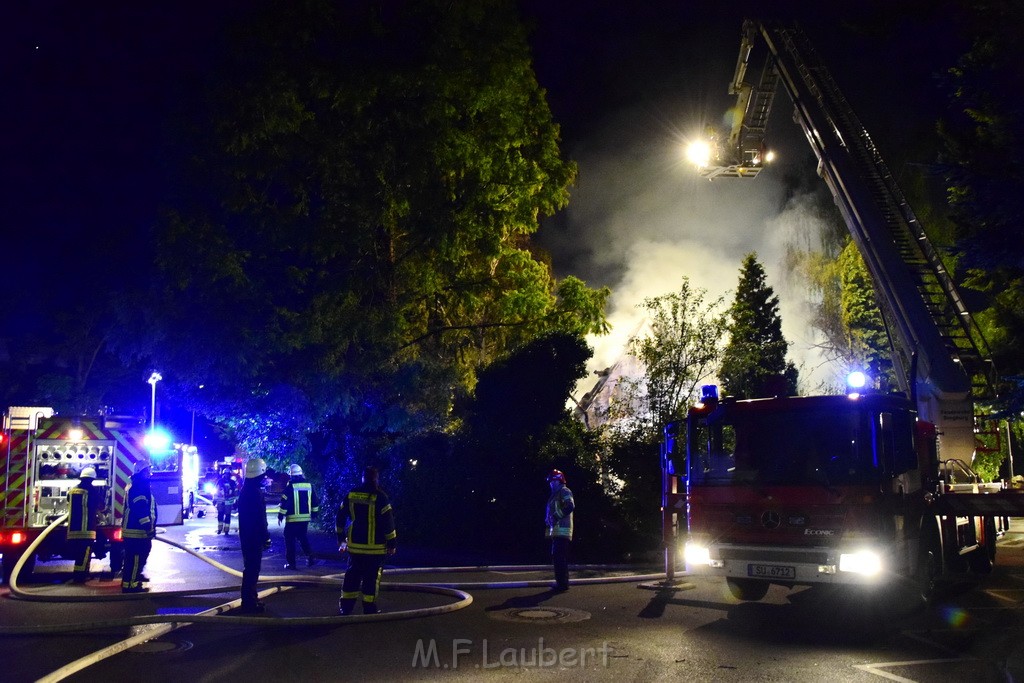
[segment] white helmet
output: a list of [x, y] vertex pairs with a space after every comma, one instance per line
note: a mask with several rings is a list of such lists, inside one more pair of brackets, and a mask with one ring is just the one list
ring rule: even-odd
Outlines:
[[296, 464], [292, 464], [289, 468], [289, 475], [294, 477], [295, 476], [303, 476], [303, 471], [300, 465]]
[[82, 478], [95, 478], [97, 475], [95, 468], [91, 466], [86, 466], [88, 467], [83, 468], [79, 476]]
[[150, 469], [150, 463], [146, 460], [140, 460], [135, 463], [134, 468], [134, 474], [139, 474], [143, 472], [148, 472]]
[[246, 462], [245, 473], [246, 479], [259, 477], [265, 474], [267, 467], [265, 461], [261, 458], [251, 458]]

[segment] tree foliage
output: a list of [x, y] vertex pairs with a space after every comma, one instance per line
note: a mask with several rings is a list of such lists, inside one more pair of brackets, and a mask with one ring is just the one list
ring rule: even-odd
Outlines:
[[729, 339], [723, 354], [719, 376], [726, 394], [740, 398], [758, 398], [782, 393], [795, 395], [798, 376], [796, 366], [786, 360], [787, 343], [782, 334], [778, 298], [767, 284], [764, 270], [754, 253], [746, 255], [741, 268], [739, 282], [733, 303], [730, 308], [728, 325]]
[[375, 2], [273, 1], [259, 20], [241, 32], [195, 129], [202, 138], [189, 184], [163, 224], [159, 254], [164, 326], [158, 350], [184, 386], [203, 383], [212, 413], [256, 418], [270, 396], [300, 392], [308, 413], [299, 423], [316, 425], [332, 414], [344, 415], [346, 424], [381, 434], [440, 424], [459, 392], [472, 389], [477, 367], [552, 329], [578, 334], [603, 331], [606, 290], [591, 290], [575, 277], [557, 281], [529, 244], [540, 218], [565, 206], [576, 169], [559, 155], [559, 132], [533, 74], [525, 35], [510, 2], [453, 3], [438, 0], [382, 6]]
[[632, 413], [632, 423], [642, 431], [657, 437], [665, 423], [684, 416], [687, 407], [695, 397], [698, 385], [713, 375], [720, 363], [726, 322], [722, 307], [722, 299], [707, 301], [707, 291], [691, 285], [685, 276], [678, 291], [645, 299], [641, 306], [647, 311], [649, 334], [631, 339], [628, 351], [642, 363], [643, 374], [626, 393], [631, 397], [621, 404]]
[[879, 307], [876, 291], [868, 269], [855, 243], [851, 240], [841, 254], [836, 264], [841, 288], [841, 321], [850, 355], [850, 363], [868, 370], [872, 377], [880, 381], [881, 388], [893, 389], [897, 386], [894, 374], [888, 333]]
[[[1011, 0], [990, 0], [965, 3], [967, 31], [974, 37], [972, 48], [948, 71], [946, 84], [950, 97], [950, 111], [938, 127], [947, 147], [948, 195], [957, 229], [957, 246], [966, 285], [987, 297], [989, 306], [976, 317], [990, 342], [997, 369], [1006, 376], [1020, 376], [1024, 370], [1024, 246], [1019, 238], [1019, 226], [1024, 215], [1024, 165], [1018, 152], [1024, 143], [1024, 107], [1019, 94], [1024, 86], [1024, 71], [1020, 67], [1018, 49], [1020, 28], [1024, 23], [1024, 6]], [[1016, 404], [1008, 408], [1017, 413], [1023, 406]]]

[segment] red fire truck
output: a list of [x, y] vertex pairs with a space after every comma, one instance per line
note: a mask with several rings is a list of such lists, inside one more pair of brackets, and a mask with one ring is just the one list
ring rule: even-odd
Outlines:
[[[690, 573], [723, 577], [738, 600], [760, 600], [771, 585], [850, 584], [911, 587], [914, 595], [927, 599], [939, 583], [989, 572], [995, 559], [996, 541], [1011, 516], [1024, 515], [1024, 495], [999, 483], [983, 483], [971, 467], [975, 449], [974, 400], [991, 386], [992, 371], [982, 339], [952, 280], [873, 143], [805, 35], [800, 29], [746, 22], [731, 93], [737, 95], [740, 117], [717, 153], [698, 162], [699, 172], [709, 178], [755, 178], [766, 163], [765, 130], [777, 85], [782, 82], [794, 105], [794, 114], [819, 160], [818, 166], [869, 269], [891, 340], [900, 393], [854, 392], [841, 396], [779, 397], [751, 400], [721, 399], [711, 386], [683, 422], [667, 426], [662, 458], [666, 568], [671, 579], [680, 556]], [[768, 52], [756, 83], [747, 82], [747, 66], [759, 50]]]
[[[120, 417], [70, 418], [58, 416], [49, 407], [11, 407], [5, 416], [0, 465], [0, 551], [5, 583], [19, 558], [45, 528], [67, 512], [69, 489], [77, 483], [82, 470], [89, 466], [96, 470], [95, 488], [104, 499], [104, 520], [98, 531], [97, 551], [110, 553], [110, 570], [120, 571], [122, 554], [120, 526], [125, 506], [125, 491], [137, 461], [144, 458], [151, 463], [151, 481], [158, 508], [158, 520], [161, 525], [182, 523], [182, 468], [172, 451], [165, 447], [147, 448], [144, 442], [146, 431], [141, 420]], [[51, 532], [24, 565], [23, 573], [31, 572], [37, 556], [41, 561], [64, 556], [67, 527], [61, 526]]]
[[[674, 551], [681, 550], [689, 573], [724, 577], [733, 595], [742, 600], [760, 600], [771, 585], [844, 584], [874, 586], [901, 584], [927, 599], [939, 582], [990, 572], [995, 556], [997, 536], [1005, 530], [1008, 516], [1024, 511], [1024, 495], [1002, 489], [1002, 484], [983, 484], [958, 460], [938, 461], [934, 425], [918, 420], [915, 406], [904, 395], [876, 393], [746, 400], [718, 399], [716, 387], [709, 386], [684, 422], [667, 428], [663, 460], [665, 479], [665, 530]], [[675, 527], [685, 514], [688, 535], [676, 538]], [[669, 553], [671, 576], [676, 559]]]

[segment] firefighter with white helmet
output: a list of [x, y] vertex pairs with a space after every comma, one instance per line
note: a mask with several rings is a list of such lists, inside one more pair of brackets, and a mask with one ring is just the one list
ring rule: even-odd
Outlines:
[[264, 605], [258, 598], [256, 589], [261, 568], [263, 550], [269, 539], [266, 512], [266, 504], [262, 489], [262, 482], [267, 469], [264, 460], [260, 458], [250, 458], [245, 465], [245, 478], [238, 499], [238, 518], [240, 543], [243, 557], [243, 573], [241, 589], [241, 612], [257, 613], [264, 611]]
[[278, 511], [278, 526], [284, 521], [284, 535], [286, 551], [285, 570], [294, 570], [296, 566], [295, 546], [298, 541], [307, 557], [307, 566], [313, 566], [315, 561], [308, 535], [308, 527], [313, 515], [319, 512], [319, 498], [311, 484], [304, 479], [302, 467], [293, 463], [289, 468], [289, 481], [282, 494]]
[[78, 484], [70, 489], [68, 494], [69, 510], [67, 538], [70, 553], [74, 559], [73, 582], [80, 583], [87, 581], [92, 556], [93, 546], [97, 538], [96, 532], [103, 503], [102, 492], [93, 485], [97, 476], [95, 468], [91, 466], [85, 466], [79, 474], [80, 480]]
[[152, 539], [156, 536], [157, 508], [150, 484], [150, 463], [144, 459], [135, 463], [134, 472], [125, 494], [127, 502], [126, 511], [122, 520], [122, 533], [125, 556], [122, 578], [122, 593], [138, 593], [149, 591], [141, 584], [148, 579], [142, 573], [152, 548]]

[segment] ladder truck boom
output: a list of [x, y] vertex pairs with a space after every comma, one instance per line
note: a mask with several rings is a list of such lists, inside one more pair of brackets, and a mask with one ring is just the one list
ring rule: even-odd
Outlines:
[[[893, 360], [900, 388], [915, 400], [922, 418], [936, 424], [940, 439], [939, 460], [957, 459], [970, 464], [975, 445], [972, 388], [975, 378], [986, 380], [992, 374], [985, 341], [950, 276], [873, 142], [801, 29], [746, 21], [735, 75], [728, 91], [738, 97], [739, 116], [734, 123], [722, 164], [699, 169], [706, 177], [750, 177], [763, 167], [763, 160], [748, 163], [755, 149], [763, 150], [766, 125], [777, 86], [781, 82], [794, 105], [794, 116], [818, 160], [818, 174], [824, 179], [871, 274], [893, 343]], [[748, 83], [751, 62], [759, 57], [759, 50], [767, 53], [758, 82]]]

